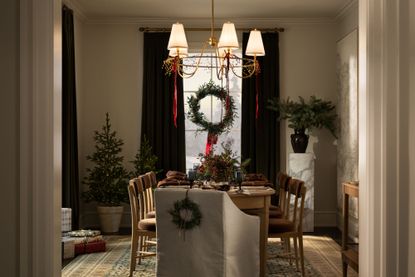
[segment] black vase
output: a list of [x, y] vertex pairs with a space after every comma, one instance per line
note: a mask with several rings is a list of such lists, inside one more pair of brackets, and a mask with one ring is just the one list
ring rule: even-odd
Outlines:
[[291, 134], [291, 142], [293, 149], [295, 153], [305, 153], [308, 145], [308, 142], [309, 136], [305, 134], [305, 129], [294, 129], [295, 133], [293, 134]]

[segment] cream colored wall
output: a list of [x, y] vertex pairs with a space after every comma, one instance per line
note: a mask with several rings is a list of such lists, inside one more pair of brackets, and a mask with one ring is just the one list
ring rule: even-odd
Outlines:
[[[92, 131], [102, 126], [105, 111], [110, 111], [114, 127], [125, 141], [124, 154], [127, 161], [132, 159], [137, 148], [141, 125], [142, 55], [142, 35], [135, 24], [92, 24], [84, 23], [82, 31], [82, 42], [80, 62], [80, 69], [82, 73], [80, 77], [81, 84], [78, 90], [78, 114], [80, 172], [82, 177], [88, 164], [85, 160], [85, 156], [93, 150]], [[320, 23], [318, 24], [283, 24], [287, 31], [280, 34], [281, 84], [281, 97], [291, 97], [316, 95], [325, 99], [336, 101], [335, 57], [336, 53], [336, 25], [332, 23]], [[324, 225], [335, 225], [336, 199], [336, 148], [333, 144], [334, 140], [327, 131], [319, 131], [315, 133], [318, 137], [312, 139], [308, 150], [316, 152], [316, 200], [317, 224]], [[87, 226], [96, 224], [94, 207], [87, 205], [83, 209], [83, 224]], [[292, 150], [288, 140], [283, 140], [281, 147], [282, 152], [281, 165], [285, 166], [285, 158]], [[209, 34], [194, 33], [189, 35], [189, 43], [196, 45], [195, 41], [199, 38], [204, 41]], [[288, 136], [289, 132], [283, 128], [282, 136]], [[128, 216], [124, 217], [123, 225], [128, 225]]]
[[6, 0], [1, 2], [0, 9], [0, 33], [1, 37], [0, 50], [0, 120], [1, 129], [0, 144], [0, 174], [1, 182], [0, 207], [0, 215], [1, 221], [0, 236], [4, 239], [2, 243], [0, 254], [0, 267], [2, 276], [18, 276], [19, 264], [19, 199], [19, 100], [19, 10], [19, 1], [11, 0]]
[[[125, 158], [124, 162], [127, 169], [132, 169], [129, 161], [133, 160], [139, 144], [141, 117], [141, 111], [142, 67], [141, 63], [142, 51], [142, 34], [138, 32], [138, 27], [134, 25], [105, 24], [99, 25], [84, 23], [81, 27], [80, 38], [81, 42], [80, 47], [81, 54], [77, 61], [77, 66], [82, 72], [76, 76], [80, 82], [78, 89], [78, 117], [80, 177], [85, 176], [85, 169], [91, 165], [84, 157], [94, 151], [93, 130], [100, 130], [105, 121], [105, 113], [109, 111], [113, 130], [117, 131], [118, 137], [124, 139], [123, 154]], [[98, 224], [93, 204], [82, 205], [81, 225], [89, 226]], [[123, 219], [122, 225], [128, 225], [129, 219], [129, 210], [125, 209], [126, 215]]]
[[[314, 95], [336, 103], [336, 24], [320, 24], [315, 25], [287, 27], [285, 32], [280, 35], [280, 76], [281, 82], [280, 91], [281, 97], [296, 99], [300, 96], [307, 98]], [[314, 152], [316, 157], [315, 166], [315, 226], [335, 226], [336, 222], [336, 149], [335, 140], [327, 130], [315, 130], [310, 136], [310, 141], [306, 152]], [[293, 152], [290, 140], [291, 129], [282, 124], [281, 129], [281, 165], [284, 166], [288, 160], [288, 153]]]

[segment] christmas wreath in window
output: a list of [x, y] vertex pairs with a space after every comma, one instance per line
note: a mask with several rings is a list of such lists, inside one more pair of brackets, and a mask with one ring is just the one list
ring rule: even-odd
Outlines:
[[[208, 131], [208, 136], [206, 146], [206, 155], [210, 154], [213, 144], [217, 143], [218, 136], [225, 132], [229, 132], [233, 124], [235, 117], [235, 104], [233, 99], [226, 90], [210, 81], [210, 82], [202, 85], [198, 90], [195, 95], [188, 98], [187, 102], [189, 106], [189, 110], [187, 114], [188, 119], [199, 127], [198, 132]], [[213, 96], [218, 98], [222, 102], [225, 112], [220, 122], [217, 123], [209, 122], [204, 114], [200, 110], [200, 101], [208, 96]]]

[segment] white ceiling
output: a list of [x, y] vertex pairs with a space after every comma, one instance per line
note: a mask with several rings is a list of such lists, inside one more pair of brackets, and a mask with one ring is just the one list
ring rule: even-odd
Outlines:
[[[164, 0], [67, 0], [77, 6], [83, 13], [86, 17], [129, 17], [152, 18], [167, 18], [177, 20], [192, 18], [211, 18], [211, 1], [207, 0], [172, 0], [168, 1]], [[215, 18], [222, 18], [227, 19], [238, 18], [242, 19], [247, 18], [311, 18], [334, 17], [345, 7], [354, 0], [215, 0]]]

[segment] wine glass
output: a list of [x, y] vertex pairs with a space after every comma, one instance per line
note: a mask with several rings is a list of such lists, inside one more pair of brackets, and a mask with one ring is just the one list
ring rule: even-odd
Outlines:
[[239, 187], [238, 192], [243, 192], [241, 185], [243, 180], [243, 173], [239, 167], [235, 172], [235, 181], [237, 182], [238, 186]]
[[194, 169], [189, 169], [188, 172], [188, 177], [187, 175], [189, 182], [190, 180], [190, 187], [191, 189], [196, 178], [196, 170]]

